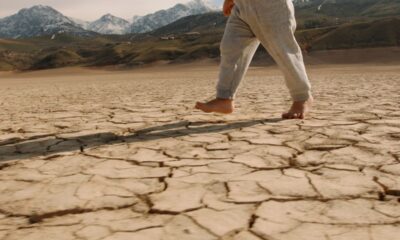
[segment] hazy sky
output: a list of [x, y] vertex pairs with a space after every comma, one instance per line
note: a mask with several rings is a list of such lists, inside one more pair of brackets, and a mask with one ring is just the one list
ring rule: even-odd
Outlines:
[[[119, 17], [127, 18], [131, 18], [135, 15], [142, 15], [170, 7], [178, 3], [188, 2], [190, 0], [0, 0], [0, 18], [11, 15], [15, 13], [22, 8], [27, 8], [39, 4], [51, 6], [65, 15], [70, 17], [79, 18], [85, 20], [93, 20], [97, 19], [106, 13], [110, 13]], [[219, 4], [224, 0], [211, 0]]]

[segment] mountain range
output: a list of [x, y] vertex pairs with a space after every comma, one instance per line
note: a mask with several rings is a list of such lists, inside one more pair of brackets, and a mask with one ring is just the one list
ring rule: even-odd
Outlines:
[[92, 35], [95, 34], [84, 29], [69, 18], [52, 8], [47, 6], [38, 5], [28, 9], [22, 9], [17, 14], [1, 19], [0, 20], [0, 37], [7, 38], [17, 38], [30, 37], [44, 35], [52, 35], [58, 33], [67, 33], [82, 36]]
[[183, 17], [194, 15], [201, 14], [209, 12], [216, 11], [216, 7], [202, 0], [194, 0], [184, 4], [178, 4], [171, 8], [166, 10], [161, 10], [154, 13], [139, 18], [134, 22], [132, 24], [130, 33], [142, 33], [149, 32], [156, 29], [171, 23]]
[[[170, 9], [149, 15], [127, 20], [115, 18], [110, 15], [106, 15], [95, 24], [68, 18], [48, 7], [37, 6], [29, 11], [21, 10], [16, 16], [0, 19], [0, 32], [15, 36], [20, 39], [0, 39], [0, 70], [30, 70], [54, 68], [70, 66], [107, 66], [130, 67], [162, 61], [171, 63], [185, 62], [208, 58], [217, 59], [220, 55], [219, 46], [227, 20], [221, 12], [210, 11], [205, 13], [185, 16], [173, 13], [178, 19], [168, 24], [164, 22], [158, 26], [150, 24], [148, 28], [138, 28], [138, 32], [146, 31], [146, 33], [132, 33], [132, 26], [138, 22], [146, 23], [142, 19], [157, 19], [155, 15], [160, 16]], [[306, 52], [305, 56], [316, 56], [320, 52], [326, 52], [326, 59], [313, 59], [321, 62], [330, 61], [329, 53], [325, 50], [386, 47], [379, 60], [385, 60], [386, 53], [400, 60], [399, 54], [400, 40], [400, 0], [295, 0], [296, 14], [298, 25], [296, 36], [301, 47]], [[16, 21], [15, 28], [25, 28], [28, 34], [35, 37], [24, 38], [14, 29], [2, 32], [3, 21], [8, 22]], [[272, 62], [264, 49], [260, 48], [256, 55], [255, 60]], [[344, 51], [343, 59], [354, 59], [358, 57]], [[130, 34], [115, 34], [123, 32], [128, 26]], [[173, 12], [179, 12], [182, 6], [176, 5]], [[94, 31], [114, 34], [110, 35], [99, 34]], [[372, 60], [361, 57], [356, 61]], [[22, 17], [25, 21], [17, 21], [17, 17]], [[36, 12], [48, 12], [38, 16]], [[106, 24], [115, 22], [120, 22], [120, 24]]]
[[91, 22], [84, 21], [68, 17], [51, 7], [40, 5], [34, 6], [30, 8], [22, 9], [17, 13], [11, 16], [0, 19], [0, 38], [22, 38], [39, 36], [44, 35], [53, 35], [59, 33], [67, 33], [80, 36], [92, 36], [96, 34], [118, 34], [143, 33], [151, 31], [166, 25], [186, 16], [205, 13], [215, 11], [216, 7], [211, 4], [206, 0], [193, 0], [184, 4], [178, 4], [168, 9], [158, 11], [154, 13], [143, 16], [134, 16], [132, 19], [128, 20], [107, 14], [95, 21]]
[[95, 21], [82, 26], [84, 29], [88, 30], [103, 34], [123, 34], [127, 33], [130, 27], [131, 23], [124, 19], [116, 17], [110, 14], [106, 14], [99, 19]]

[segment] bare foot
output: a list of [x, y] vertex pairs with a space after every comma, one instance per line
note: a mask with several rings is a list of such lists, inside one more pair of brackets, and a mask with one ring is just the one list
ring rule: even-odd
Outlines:
[[232, 113], [234, 109], [234, 105], [233, 100], [227, 99], [215, 99], [206, 103], [197, 102], [195, 108], [207, 113], [217, 113], [228, 114]]
[[314, 100], [313, 97], [310, 97], [307, 101], [295, 102], [292, 105], [290, 109], [287, 113], [282, 114], [282, 118], [285, 119], [304, 119], [311, 108]]

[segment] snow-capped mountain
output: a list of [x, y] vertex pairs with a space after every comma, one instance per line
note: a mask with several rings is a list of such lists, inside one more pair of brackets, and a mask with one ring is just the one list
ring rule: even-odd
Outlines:
[[135, 22], [143, 16], [134, 15], [136, 16], [133, 16], [130, 20], [131, 24]]
[[69, 18], [52, 8], [47, 6], [39, 5], [33, 7], [22, 9], [16, 14], [0, 19], [0, 37], [11, 38], [31, 37], [45, 35], [50, 35], [58, 33], [68, 33], [82, 36], [93, 35], [93, 33], [85, 30]]
[[207, 8], [212, 10], [216, 10], [220, 8], [214, 1], [210, 0], [192, 0], [185, 4], [185, 5], [192, 9], [198, 9]]
[[7, 38], [18, 38], [31, 37], [45, 35], [51, 35], [59, 33], [68, 33], [81, 36], [88, 36], [96, 34], [94, 33], [109, 34], [142, 33], [151, 31], [171, 23], [183, 17], [205, 13], [220, 10], [212, 2], [212, 0], [192, 0], [183, 4], [178, 4], [168, 9], [158, 11], [154, 13], [143, 16], [134, 16], [130, 21], [108, 14], [93, 22], [90, 22], [68, 17], [59, 12], [51, 7], [40, 5], [22, 9], [17, 13], [8, 17], [0, 18], [0, 37]]
[[210, 1], [204, 0], [193, 0], [185, 4], [178, 4], [171, 8], [165, 10], [161, 10], [151, 14], [146, 15], [138, 19], [132, 23], [131, 28], [131, 33], [140, 33], [149, 32], [173, 22], [183, 17], [215, 11], [217, 8]]
[[82, 20], [77, 18], [67, 17], [71, 20], [77, 25], [82, 28], [86, 30], [88, 30], [88, 27], [91, 22], [89, 21]]
[[120, 18], [114, 16], [110, 14], [106, 14], [99, 19], [89, 24], [87, 28], [89, 30], [103, 34], [124, 34], [128, 32], [130, 28], [130, 24], [127, 20]]

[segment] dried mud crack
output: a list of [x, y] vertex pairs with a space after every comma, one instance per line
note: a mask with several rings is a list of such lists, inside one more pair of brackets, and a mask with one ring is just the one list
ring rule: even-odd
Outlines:
[[400, 234], [400, 105], [400, 70], [398, 66], [357, 66], [347, 67], [345, 72], [332, 68], [316, 68], [311, 71], [316, 101], [314, 108], [307, 120], [291, 120], [283, 121], [278, 118], [289, 102], [282, 99], [283, 79], [272, 70], [260, 68], [252, 68], [237, 98], [238, 108], [234, 115], [207, 115], [192, 109], [194, 102], [212, 94], [217, 68], [201, 67], [190, 69], [148, 69], [104, 74], [90, 73], [66, 75], [59, 72], [15, 74], [9, 74], [0, 79], [0, 84], [8, 89], [0, 94], [1, 110], [0, 146], [0, 240], [40, 240], [44, 239], [81, 240], [101, 239], [106, 240], [130, 239], [151, 240], [251, 240], [392, 239]]

